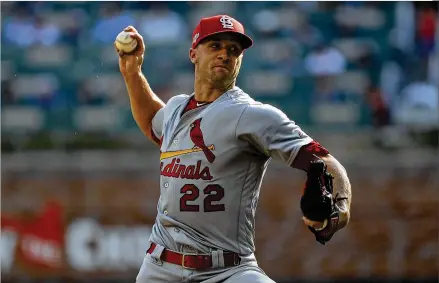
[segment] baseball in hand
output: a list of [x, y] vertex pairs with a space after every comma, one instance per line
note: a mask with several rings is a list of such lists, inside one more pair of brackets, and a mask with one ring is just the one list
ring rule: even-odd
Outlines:
[[130, 53], [136, 49], [138, 43], [136, 39], [131, 37], [132, 32], [121, 31], [117, 36], [115, 42], [116, 47], [119, 51], [123, 51], [125, 53]]

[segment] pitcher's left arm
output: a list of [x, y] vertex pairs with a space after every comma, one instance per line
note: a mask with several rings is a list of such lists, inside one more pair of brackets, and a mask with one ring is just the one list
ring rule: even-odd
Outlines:
[[[308, 178], [306, 186], [317, 186], [319, 190], [324, 184], [320, 183], [316, 185], [310, 183], [314, 180], [308, 180], [315, 177], [309, 175], [310, 164], [319, 160], [321, 160], [325, 163], [326, 170], [332, 177], [330, 183], [330, 188], [334, 203], [334, 211], [337, 213], [333, 215], [337, 217], [336, 221], [330, 221], [330, 219], [326, 219], [323, 221], [317, 221], [314, 219], [310, 219], [304, 216], [303, 219], [306, 225], [312, 228], [311, 231], [316, 235], [316, 239], [323, 244], [331, 239], [333, 234], [347, 225], [350, 219], [350, 209], [352, 197], [351, 186], [346, 170], [338, 160], [333, 156], [325, 148], [315, 141], [313, 141], [306, 145], [302, 146], [293, 163], [292, 167], [300, 169], [308, 172]], [[309, 200], [310, 198], [312, 203], [312, 196], [307, 196], [308, 207], [315, 204], [309, 204]], [[325, 210], [317, 206], [320, 206], [316, 204], [316, 210]], [[320, 211], [316, 211], [317, 215]], [[305, 187], [305, 190], [310, 189]], [[324, 176], [317, 176], [322, 178]]]
[[350, 209], [352, 197], [351, 186], [347, 173], [345, 169], [342, 165], [336, 158], [329, 154], [327, 156], [321, 157], [327, 167], [328, 172], [334, 177], [333, 182], [333, 186], [334, 190], [333, 195], [340, 199], [337, 203], [341, 213], [339, 222], [338, 229], [345, 227], [348, 223], [350, 219]]
[[[264, 104], [251, 104], [243, 112], [237, 124], [236, 133], [237, 138], [250, 143], [255, 150], [261, 154], [281, 161], [294, 168], [300, 169], [307, 172], [311, 163], [318, 160], [323, 160], [326, 165], [326, 170], [332, 174], [333, 178], [333, 185], [334, 189], [331, 193], [333, 197], [337, 196], [338, 200], [336, 204], [339, 211], [339, 217], [337, 225], [325, 225], [335, 223], [329, 221], [330, 213], [324, 214], [327, 217], [320, 221], [312, 221], [306, 218], [303, 219], [306, 225], [310, 226], [317, 238], [322, 235], [322, 242], [327, 242], [335, 232], [346, 226], [349, 221], [350, 215], [351, 191], [350, 183], [345, 170], [341, 164], [321, 145], [304, 132], [295, 122], [291, 120], [279, 109], [270, 105]], [[323, 210], [311, 203], [310, 207], [318, 213], [323, 214]], [[325, 235], [330, 235], [327, 237], [323, 237]]]

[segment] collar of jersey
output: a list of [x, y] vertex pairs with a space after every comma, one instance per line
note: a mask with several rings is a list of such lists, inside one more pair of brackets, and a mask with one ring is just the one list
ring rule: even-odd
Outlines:
[[[242, 90], [237, 86], [234, 86], [233, 88], [227, 91], [221, 95], [215, 100], [211, 102], [204, 103], [202, 104], [207, 104], [211, 105], [218, 101], [222, 101], [223, 100], [228, 96], [233, 94], [237, 94], [237, 93]], [[186, 100], [184, 100], [184, 106], [185, 108], [187, 104], [192, 97], [194, 97], [195, 93], [194, 91], [191, 95], [190, 94]]]

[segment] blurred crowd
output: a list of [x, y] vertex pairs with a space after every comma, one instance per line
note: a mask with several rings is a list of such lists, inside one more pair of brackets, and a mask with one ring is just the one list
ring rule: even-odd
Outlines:
[[125, 87], [118, 71], [117, 58], [113, 45], [114, 38], [125, 26], [134, 25], [145, 38], [148, 48], [143, 70], [154, 89], [165, 101], [177, 93], [191, 93], [193, 86], [193, 68], [187, 57], [192, 29], [201, 17], [222, 13], [229, 14], [242, 22], [255, 41], [255, 46], [246, 52], [238, 85], [257, 99], [278, 106], [298, 122], [312, 125], [373, 126], [380, 128], [396, 124], [412, 126], [438, 127], [439, 46], [438, 13], [437, 6], [428, 2], [413, 3], [407, 2], [127, 2], [85, 2], [2, 2], [2, 79], [1, 83], [3, 126], [4, 131], [51, 129], [68, 129], [125, 128], [134, 125], [130, 117]]

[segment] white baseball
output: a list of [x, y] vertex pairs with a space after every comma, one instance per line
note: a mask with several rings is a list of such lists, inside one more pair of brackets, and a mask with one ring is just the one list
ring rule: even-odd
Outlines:
[[125, 53], [129, 53], [133, 51], [137, 46], [137, 41], [136, 39], [131, 37], [132, 32], [129, 32], [123, 31], [119, 33], [116, 38], [115, 43], [117, 49], [122, 51]]

